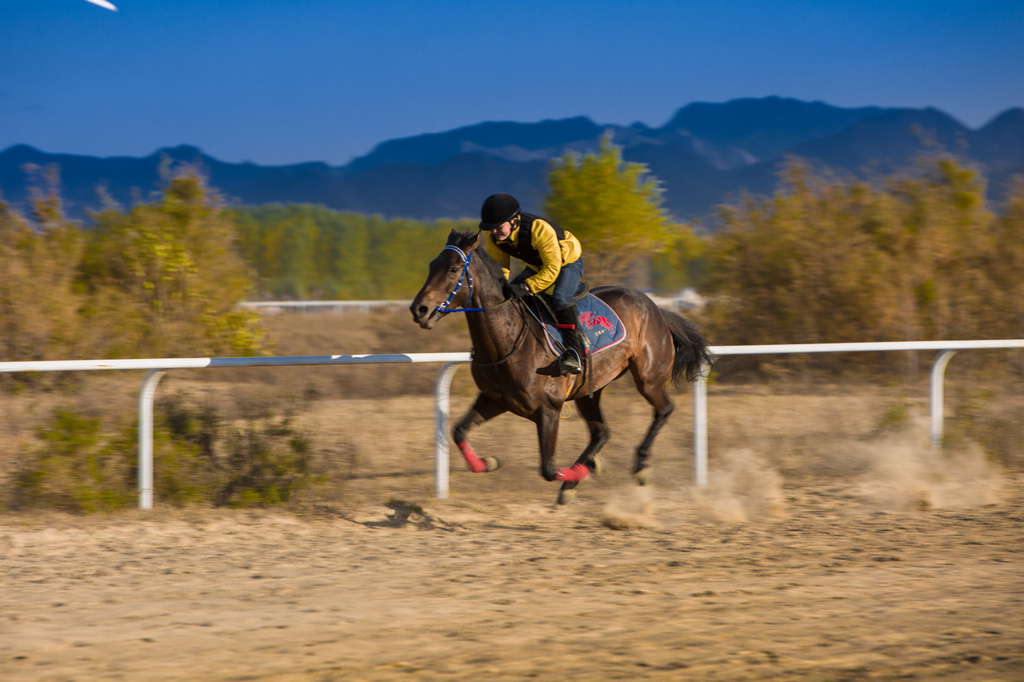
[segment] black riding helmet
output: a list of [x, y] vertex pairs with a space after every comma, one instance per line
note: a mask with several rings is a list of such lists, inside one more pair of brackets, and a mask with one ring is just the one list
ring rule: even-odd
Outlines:
[[520, 204], [512, 195], [505, 193], [496, 193], [489, 196], [484, 202], [481, 209], [481, 221], [479, 226], [480, 230], [490, 231], [511, 220], [520, 213]]

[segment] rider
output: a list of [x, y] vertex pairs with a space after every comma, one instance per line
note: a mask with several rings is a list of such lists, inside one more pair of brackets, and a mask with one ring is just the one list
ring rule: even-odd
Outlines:
[[521, 212], [519, 202], [511, 194], [497, 193], [488, 197], [482, 205], [480, 229], [490, 233], [484, 242], [487, 253], [502, 266], [506, 279], [510, 276], [510, 257], [526, 262], [527, 269], [510, 283], [511, 292], [518, 298], [531, 294], [546, 293], [553, 304], [557, 326], [564, 331], [565, 348], [559, 359], [561, 374], [579, 374], [582, 370], [583, 344], [577, 322], [578, 316], [574, 298], [584, 273], [581, 244], [575, 236], [547, 220], [531, 214]]

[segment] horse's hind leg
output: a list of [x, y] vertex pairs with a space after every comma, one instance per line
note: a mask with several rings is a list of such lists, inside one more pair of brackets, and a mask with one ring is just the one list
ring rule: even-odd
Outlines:
[[663, 382], [658, 389], [648, 390], [644, 383], [638, 380], [637, 385], [641, 393], [654, 409], [654, 416], [651, 424], [644, 439], [636, 451], [634, 470], [634, 477], [640, 485], [645, 485], [649, 480], [649, 469], [650, 465], [647, 461], [654, 440], [674, 409], [674, 405]]
[[603, 389], [599, 389], [591, 396], [581, 397], [575, 401], [582, 417], [587, 423], [590, 434], [590, 441], [576, 462], [586, 463], [596, 473], [602, 467], [597, 459], [597, 455], [607, 442], [610, 436], [610, 431], [604, 419], [600, 404]]
[[[604, 420], [600, 407], [601, 390], [597, 390], [592, 397], [582, 397], [577, 399], [576, 403], [581, 415], [587, 423], [590, 433], [590, 440], [587, 446], [577, 459], [575, 464], [586, 466], [590, 472], [598, 472], [600, 468], [600, 463], [596, 458], [597, 453], [602, 449], [609, 437], [609, 430]], [[559, 495], [559, 504], [565, 504], [575, 498], [578, 480], [567, 480], [562, 483]]]
[[470, 470], [476, 473], [490, 472], [500, 468], [500, 463], [495, 457], [478, 457], [466, 438], [469, 430], [505, 412], [505, 408], [492, 399], [481, 393], [471, 407], [453, 429], [453, 439], [460, 450]]

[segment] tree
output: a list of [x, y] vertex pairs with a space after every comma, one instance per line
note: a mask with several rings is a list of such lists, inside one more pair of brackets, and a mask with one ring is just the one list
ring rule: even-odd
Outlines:
[[706, 292], [713, 299], [706, 312], [712, 335], [721, 343], [777, 343], [989, 338], [1011, 333], [1022, 318], [1020, 271], [1024, 263], [1024, 184], [1012, 194], [1005, 214], [997, 219], [985, 206], [985, 181], [975, 170], [944, 154], [923, 159], [914, 173], [869, 183], [832, 178], [794, 159], [783, 172], [780, 191], [768, 199], [746, 198], [740, 204], [722, 208], [721, 229], [712, 239], [708, 250]]
[[1005, 338], [1024, 338], [1024, 258], [1024, 177], [1016, 177], [1011, 186], [1003, 212], [994, 222], [991, 237], [992, 248], [982, 268], [991, 279], [991, 315], [984, 323], [993, 335]]
[[241, 251], [258, 275], [262, 290], [273, 296], [292, 296], [303, 298], [374, 299], [411, 298], [422, 284], [427, 262], [443, 245], [450, 229], [476, 230], [476, 220], [441, 220], [431, 223], [338, 212], [315, 205], [283, 206], [273, 206], [251, 209], [237, 209]]
[[360, 215], [332, 213], [330, 220], [332, 240], [330, 272], [335, 285], [335, 297], [354, 300], [364, 300], [372, 298], [374, 293], [370, 271], [370, 249], [371, 239], [366, 218]]
[[251, 290], [252, 276], [236, 249], [236, 228], [231, 215], [196, 170], [187, 167], [167, 176], [162, 196], [149, 203], [140, 203], [126, 213], [110, 206], [95, 216], [96, 224], [82, 260], [80, 281], [87, 288], [92, 303], [86, 312], [95, 325], [108, 324], [108, 338], [112, 339], [111, 355], [143, 353], [150, 356], [159, 355], [234, 353], [249, 354], [259, 351], [263, 336], [256, 313], [238, 310], [237, 305]]
[[0, 358], [9, 361], [79, 357], [88, 350], [88, 339], [78, 317], [85, 300], [74, 284], [75, 274], [84, 244], [82, 229], [64, 217], [59, 198], [59, 175], [54, 167], [43, 172], [44, 187], [33, 189], [31, 222], [0, 201]]
[[693, 232], [687, 227], [673, 224], [662, 204], [662, 190], [657, 179], [649, 175], [644, 164], [623, 162], [620, 148], [612, 144], [610, 133], [602, 138], [598, 152], [582, 155], [573, 152], [552, 163], [547, 180], [549, 190], [543, 205], [545, 216], [580, 239], [584, 246], [584, 258], [589, 281], [611, 284], [633, 276], [633, 283], [644, 284], [635, 276], [638, 271], [645, 271], [652, 254], [663, 251], [674, 241], [678, 242], [682, 235]]
[[[738, 205], [721, 208], [721, 227], [708, 250], [707, 292], [715, 299], [708, 309], [709, 323], [722, 343], [778, 343], [862, 340], [865, 333], [870, 337], [877, 330], [864, 327], [866, 310], [878, 306], [874, 298], [884, 284], [885, 268], [872, 261], [872, 249], [864, 247], [870, 238], [861, 227], [870, 221], [871, 192], [864, 186], [847, 187], [814, 176], [804, 163], [793, 161], [783, 173], [783, 189], [772, 198], [761, 200], [748, 196]], [[859, 205], [861, 210], [847, 210]]]

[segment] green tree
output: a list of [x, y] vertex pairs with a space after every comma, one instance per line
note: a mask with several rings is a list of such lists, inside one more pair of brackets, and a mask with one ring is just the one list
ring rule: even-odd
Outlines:
[[623, 162], [620, 148], [612, 144], [610, 134], [603, 136], [598, 152], [584, 155], [571, 153], [551, 164], [547, 180], [549, 191], [544, 201], [543, 210], [546, 217], [578, 237], [583, 243], [588, 280], [610, 285], [631, 276], [634, 284], [646, 285], [645, 276], [636, 273], [645, 273], [652, 254], [663, 251], [674, 241], [678, 244], [683, 234], [686, 242], [692, 232], [686, 227], [673, 224], [662, 204], [662, 190], [657, 179], [648, 174], [645, 164]]
[[694, 229], [687, 225], [672, 225], [664, 250], [655, 254], [652, 260], [652, 288], [657, 291], [669, 293], [676, 292], [685, 287], [694, 285], [700, 277], [700, 271], [703, 261], [706, 240], [698, 236]]
[[263, 337], [256, 314], [236, 309], [251, 289], [251, 273], [236, 250], [236, 229], [231, 215], [195, 169], [186, 168], [167, 176], [162, 196], [150, 203], [140, 203], [126, 213], [110, 206], [94, 216], [96, 224], [82, 260], [81, 281], [90, 294], [89, 318], [98, 325], [107, 323], [112, 354], [178, 355], [183, 354], [258, 353]]
[[351, 300], [366, 300], [372, 298], [374, 293], [370, 269], [370, 252], [371, 238], [366, 217], [354, 214], [334, 214], [331, 218], [330, 223], [333, 248], [329, 252], [333, 261], [330, 270], [335, 284], [336, 298]]
[[441, 220], [433, 223], [338, 212], [317, 206], [286, 206], [274, 206], [251, 209], [237, 209], [241, 251], [258, 274], [262, 293], [272, 296], [322, 299], [331, 298], [354, 300], [411, 298], [422, 284], [427, 262], [441, 248], [450, 229], [476, 230], [475, 221]]

